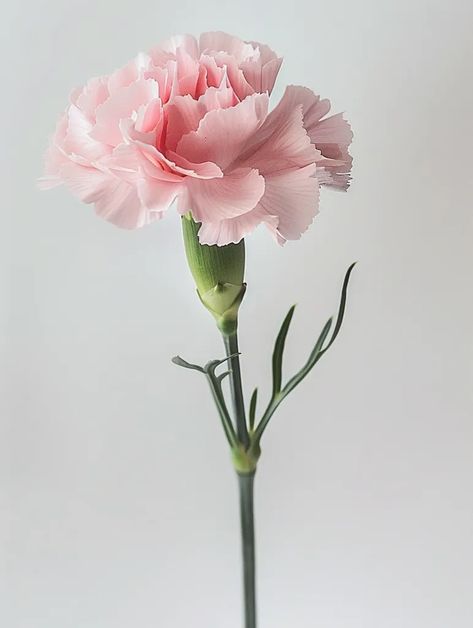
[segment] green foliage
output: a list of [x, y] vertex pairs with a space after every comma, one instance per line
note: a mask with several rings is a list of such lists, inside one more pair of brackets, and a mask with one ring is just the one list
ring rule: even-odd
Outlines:
[[249, 429], [250, 433], [254, 431], [257, 400], [258, 390], [259, 389], [255, 388], [252, 395], [250, 402], [249, 415]]
[[239, 446], [238, 441], [233, 424], [226, 405], [224, 394], [222, 388], [222, 381], [229, 371], [227, 371], [219, 375], [216, 374], [217, 367], [231, 359], [233, 354], [220, 360], [211, 360], [204, 366], [195, 365], [188, 362], [179, 356], [172, 357], [172, 362], [177, 365], [187, 369], [196, 370], [204, 374], [206, 377], [221, 420], [224, 431], [230, 446], [234, 448]]
[[[283, 385], [282, 367], [286, 340], [295, 309], [294, 304], [290, 309], [283, 322], [276, 339], [272, 357], [272, 394], [267, 407], [256, 427], [256, 413], [258, 394], [258, 388], [254, 390], [250, 401], [249, 414], [248, 436], [249, 442], [245, 445], [239, 438], [227, 407], [222, 386], [223, 379], [230, 374], [231, 369], [217, 374], [217, 367], [228, 362], [231, 366], [232, 360], [239, 353], [232, 353], [225, 358], [218, 360], [212, 360], [203, 366], [189, 363], [178, 355], [171, 360], [177, 365], [187, 369], [194, 370], [204, 374], [209, 384], [222, 424], [227, 439], [231, 449], [233, 464], [238, 473], [242, 475], [254, 473], [261, 452], [260, 447], [261, 438], [272, 416], [282, 401], [309, 373], [334, 342], [340, 331], [344, 318], [349, 280], [355, 263], [347, 269], [343, 284], [338, 312], [335, 324], [332, 331], [333, 318], [328, 319], [317, 339], [313, 348], [307, 360], [300, 370]], [[331, 329], [332, 333], [329, 339]]]
[[308, 374], [319, 360], [334, 342], [342, 326], [346, 305], [347, 292], [350, 276], [355, 265], [354, 262], [347, 270], [343, 283], [339, 308], [335, 326], [330, 340], [325, 344], [332, 325], [332, 317], [328, 320], [321, 332], [307, 361], [299, 371], [282, 387], [282, 368], [283, 356], [287, 334], [294, 314], [295, 306], [291, 307], [282, 324], [276, 340], [272, 358], [272, 373], [273, 387], [270, 401], [254, 433], [255, 439], [259, 442], [263, 433], [275, 411], [282, 401]]
[[273, 387], [272, 396], [274, 397], [281, 391], [282, 377], [282, 362], [286, 338], [295, 309], [295, 304], [290, 309], [284, 320], [276, 340], [272, 358], [272, 369]]

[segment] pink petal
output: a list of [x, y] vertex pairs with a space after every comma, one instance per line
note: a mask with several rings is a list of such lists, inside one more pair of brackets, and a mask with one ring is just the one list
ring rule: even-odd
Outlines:
[[207, 87], [219, 87], [222, 83], [222, 81], [226, 74], [225, 68], [218, 65], [214, 57], [208, 55], [202, 54], [199, 60], [201, 67], [205, 69], [205, 85], [201, 85], [199, 95], [201, 95]]
[[95, 168], [88, 168], [71, 162], [62, 168], [61, 175], [64, 182], [71, 191], [85, 203], [94, 203], [98, 215], [120, 227], [130, 229], [138, 228], [159, 218], [159, 213], [151, 212], [141, 203], [136, 190], [136, 186], [107, 172], [103, 172]]
[[161, 213], [168, 209], [178, 195], [181, 189], [181, 183], [160, 181], [155, 179], [143, 179], [139, 181], [137, 188], [140, 200], [144, 207], [151, 211], [157, 211]]
[[178, 143], [182, 136], [191, 131], [195, 131], [197, 128], [201, 119], [206, 112], [201, 102], [193, 98], [189, 95], [184, 96], [176, 96], [169, 102], [166, 108], [167, 129], [166, 134], [166, 146], [171, 150], [175, 150]]
[[209, 111], [216, 109], [224, 109], [238, 105], [238, 100], [232, 88], [228, 86], [225, 73], [224, 71], [220, 84], [215, 87], [211, 87], [207, 88], [204, 94], [199, 97], [198, 101], [201, 105], [205, 115]]
[[228, 82], [232, 89], [241, 101], [243, 100], [248, 96], [254, 93], [255, 89], [251, 86], [242, 70], [234, 57], [224, 52], [220, 52], [214, 55], [215, 61], [219, 67], [225, 69]]
[[221, 178], [223, 173], [219, 166], [212, 162], [193, 163], [180, 155], [169, 150], [166, 158], [164, 158], [167, 165], [175, 171], [184, 175], [201, 179], [208, 179]]
[[154, 147], [160, 144], [162, 139], [164, 123], [164, 118], [161, 103], [159, 99], [155, 99], [148, 104], [140, 107], [134, 116], [135, 120], [129, 118], [120, 120], [118, 126], [122, 140], [122, 142], [131, 143], [137, 141]]
[[175, 54], [177, 65], [177, 76], [180, 81], [183, 77], [190, 76], [198, 77], [199, 64], [195, 56], [195, 54], [187, 52], [183, 47], [178, 47]]
[[177, 81], [175, 81], [172, 92], [172, 95], [184, 95], [189, 94], [194, 97], [196, 96], [197, 86], [200, 75], [200, 67], [197, 60], [182, 48], [178, 48], [176, 54]]
[[317, 177], [321, 185], [322, 185], [339, 189], [346, 191], [350, 185], [351, 177], [349, 173], [351, 168], [351, 157], [349, 164], [342, 168], [338, 167], [322, 166], [317, 168]]
[[[155, 153], [147, 153], [145, 148], [137, 143], [123, 144], [114, 149], [113, 153], [109, 156], [100, 160], [99, 165], [116, 176], [125, 180], [131, 183], [137, 184], [143, 178], [174, 183], [179, 183], [182, 179], [182, 175], [172, 171], [163, 163], [159, 161]], [[150, 149], [156, 151], [152, 146]]]
[[177, 66], [175, 60], [168, 60], [164, 67], [150, 66], [143, 74], [143, 78], [148, 79], [152, 79], [157, 83], [158, 87], [159, 98], [162, 103], [167, 103], [176, 87]]
[[346, 190], [350, 182], [350, 173], [352, 165], [352, 158], [348, 152], [348, 148], [353, 138], [353, 134], [349, 123], [344, 119], [342, 114], [338, 114], [322, 120], [312, 129], [311, 135], [311, 139], [321, 152], [323, 159], [318, 164], [319, 175], [317, 175], [321, 183], [341, 189]]
[[300, 106], [286, 111], [283, 117], [277, 110], [270, 113], [258, 132], [254, 134], [244, 154], [240, 156], [239, 164], [259, 169], [261, 173], [265, 175], [296, 167], [303, 167], [315, 162], [320, 154], [311, 143], [303, 125], [302, 110]]
[[224, 52], [234, 57], [238, 63], [248, 60], [255, 57], [259, 57], [259, 53], [251, 43], [245, 42], [238, 38], [224, 32], [219, 31], [217, 32], [208, 32], [201, 34], [199, 41], [200, 53], [207, 54]]
[[227, 67], [230, 84], [242, 101], [247, 95], [257, 92], [271, 92], [281, 65], [282, 61], [268, 46], [255, 42], [247, 42], [223, 32], [214, 32], [201, 34], [200, 47], [202, 55], [213, 56], [216, 60], [218, 65]]
[[278, 106], [273, 113], [276, 119], [283, 119], [289, 108], [298, 106], [302, 107], [304, 126], [313, 145], [321, 152], [317, 160], [319, 169], [318, 177], [321, 184], [334, 186], [345, 190], [348, 186], [350, 178], [349, 174], [352, 162], [348, 149], [353, 136], [349, 123], [339, 114], [322, 119], [330, 109], [330, 104], [328, 100], [322, 100], [310, 90], [304, 87], [296, 86], [289, 86]]
[[206, 180], [189, 178], [185, 180], [186, 186], [186, 193], [179, 200], [179, 213], [184, 213], [190, 210], [195, 220], [201, 222], [209, 221], [214, 222], [221, 219], [230, 218], [243, 214], [255, 207], [262, 196], [265, 188], [264, 178], [256, 170], [241, 168], [230, 173], [219, 179], [212, 179]]
[[215, 244], [222, 246], [231, 242], [237, 243], [249, 234], [261, 223], [266, 225], [273, 234], [279, 244], [283, 244], [288, 240], [300, 239], [301, 234], [307, 230], [318, 210], [319, 190], [319, 182], [314, 176], [316, 169], [315, 164], [304, 167], [282, 172], [265, 177], [265, 192], [256, 207], [246, 213], [236, 217], [219, 221], [203, 222], [199, 234], [199, 239], [202, 244]]
[[140, 179], [143, 175], [143, 170], [140, 159], [140, 154], [135, 145], [121, 144], [109, 155], [101, 159], [97, 165], [102, 169], [130, 183], [137, 184]]
[[62, 166], [60, 174], [61, 179], [71, 192], [81, 200], [86, 203], [92, 203], [96, 201], [105, 193], [109, 186], [111, 181], [118, 181], [113, 176], [94, 167], [87, 167], [70, 161]]
[[339, 113], [322, 120], [310, 130], [310, 136], [312, 141], [321, 151], [323, 155], [331, 159], [338, 159], [342, 158], [343, 151], [340, 149], [347, 149], [353, 138], [353, 134], [349, 123], [343, 118], [343, 114]]
[[259, 204], [269, 216], [274, 216], [278, 218], [277, 229], [270, 227], [280, 244], [287, 240], [299, 239], [302, 234], [309, 227], [318, 211], [319, 193], [319, 182], [314, 176], [316, 168], [313, 164], [305, 167], [283, 172], [265, 177], [266, 188], [265, 193]]
[[176, 152], [193, 163], [198, 163], [207, 161], [215, 163], [223, 169], [232, 164], [241, 153], [248, 141], [261, 125], [266, 117], [268, 105], [268, 96], [264, 94], [254, 94], [235, 106], [230, 108], [210, 111], [202, 119], [197, 130], [186, 135], [182, 138], [177, 147]]
[[153, 61], [156, 65], [160, 65], [164, 61], [168, 60], [171, 56], [175, 57], [178, 49], [182, 49], [188, 53], [193, 58], [197, 59], [199, 55], [197, 40], [191, 35], [178, 35], [170, 38], [154, 48], [150, 51], [150, 55]]
[[76, 96], [71, 97], [72, 104], [75, 104], [91, 122], [95, 122], [96, 109], [100, 105], [109, 97], [109, 91], [107, 85], [107, 79], [103, 77], [93, 78], [88, 81], [85, 87], [78, 91]]
[[261, 91], [266, 91], [270, 94], [272, 93], [275, 82], [283, 61], [282, 57], [270, 61], [265, 64], [262, 69], [261, 86]]
[[110, 180], [106, 190], [103, 193], [95, 202], [95, 208], [97, 215], [119, 227], [129, 229], [134, 229], [139, 228], [161, 217], [159, 212], [149, 212], [147, 208], [143, 206], [138, 196], [135, 186], [129, 184], [125, 181], [116, 178], [114, 181]]
[[237, 243], [254, 231], [257, 226], [262, 223], [267, 224], [274, 232], [277, 228], [278, 221], [277, 217], [268, 215], [259, 204], [255, 208], [246, 213], [234, 218], [219, 221], [202, 223], [199, 233], [199, 242], [203, 244], [223, 246], [230, 243]]
[[166, 108], [167, 125], [166, 138], [166, 147], [171, 150], [175, 151], [178, 143], [181, 138], [188, 133], [196, 131], [201, 120], [207, 112], [216, 109], [226, 108], [237, 104], [233, 90], [223, 84], [217, 88], [212, 87], [207, 89], [205, 93], [197, 100], [188, 95], [175, 97], [168, 104]]
[[259, 55], [259, 59], [263, 66], [270, 62], [275, 60], [282, 61], [282, 59], [278, 57], [276, 53], [267, 45], [256, 41], [250, 41], [246, 43], [252, 44], [253, 48], [258, 49]]
[[156, 82], [150, 79], [140, 79], [126, 87], [121, 87], [116, 90], [110, 98], [97, 108], [96, 117], [96, 124], [90, 135], [95, 139], [111, 146], [115, 146], [123, 141], [123, 137], [119, 127], [120, 120], [130, 118], [133, 111], [137, 111], [141, 105], [146, 104], [158, 97], [158, 88]]
[[194, 163], [168, 150], [166, 156], [152, 145], [142, 141], [139, 137], [136, 137], [132, 134], [128, 139], [138, 150], [146, 161], [148, 167], [147, 172], [149, 176], [162, 179], [164, 174], [168, 175], [172, 175], [173, 179], [177, 175], [193, 177], [205, 179], [210, 179], [223, 176], [223, 172], [215, 163], [209, 162]]
[[200, 238], [207, 243], [223, 244], [238, 241], [249, 233], [260, 223], [265, 223], [281, 244], [287, 239], [296, 239], [307, 229], [317, 211], [319, 182], [314, 176], [316, 172], [316, 161], [320, 158], [320, 154], [312, 144], [303, 126], [302, 106], [287, 102], [268, 115], [264, 123], [251, 137], [246, 144], [246, 148], [237, 161], [240, 165], [256, 169], [265, 177], [265, 192], [257, 205], [248, 211], [224, 220], [216, 220], [210, 215], [208, 221], [203, 220]]
[[68, 122], [67, 129], [62, 145], [63, 149], [66, 153], [74, 153], [84, 158], [85, 161], [91, 163], [111, 152], [109, 147], [91, 137], [90, 134], [94, 126], [76, 106], [71, 105], [67, 113]]
[[258, 92], [267, 92], [271, 94], [282, 63], [283, 59], [278, 57], [270, 47], [257, 42], [249, 42], [259, 50], [260, 56], [258, 63], [249, 61], [245, 62], [241, 65], [245, 78], [254, 90]]
[[128, 64], [112, 73], [112, 74], [108, 79], [108, 88], [110, 92], [113, 92], [120, 88], [127, 87], [133, 83], [142, 76], [143, 71], [149, 67], [151, 60], [149, 56], [143, 53], [141, 53], [128, 63]]
[[155, 98], [148, 103], [140, 107], [137, 112], [137, 118], [135, 123], [135, 127], [138, 132], [146, 134], [154, 132], [162, 121], [163, 113], [163, 109], [161, 101], [159, 98]]
[[302, 106], [305, 127], [309, 135], [313, 129], [324, 115], [326, 115], [330, 109], [330, 101], [326, 99], [321, 100], [313, 91], [305, 87], [290, 85], [286, 89], [284, 94], [277, 108], [278, 112], [283, 116], [285, 111], [300, 105]]
[[[296, 159], [300, 166], [304, 164], [303, 142], [301, 136], [299, 155], [295, 155], [296, 144], [290, 142], [289, 128], [293, 129], [295, 140], [298, 125], [292, 119], [296, 110], [302, 113], [302, 123], [311, 143], [316, 150], [312, 159], [318, 163], [318, 179], [321, 184], [346, 189], [350, 180], [351, 158], [347, 150], [353, 136], [350, 127], [341, 114], [320, 120], [330, 109], [329, 100], [322, 100], [306, 87], [289, 86], [275, 109], [270, 113], [265, 123], [254, 137], [246, 152], [248, 159], [242, 158], [241, 163], [258, 169], [264, 174], [284, 167], [284, 158]], [[286, 138], [285, 147], [276, 144], [277, 137]]]
[[[150, 176], [161, 179], [175, 178], [175, 175], [203, 178], [211, 178], [224, 176], [221, 170], [216, 164], [210, 162], [194, 163], [170, 150], [166, 150], [166, 155], [155, 146], [155, 133], [142, 133], [136, 128], [136, 124], [129, 120], [120, 120], [119, 127], [124, 141], [138, 149], [146, 161], [145, 172]], [[161, 115], [158, 132], [162, 125], [163, 119]]]

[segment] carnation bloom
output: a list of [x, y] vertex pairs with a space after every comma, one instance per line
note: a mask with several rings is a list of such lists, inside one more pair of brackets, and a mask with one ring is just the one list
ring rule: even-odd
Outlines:
[[289, 86], [275, 109], [269, 113], [269, 100], [282, 60], [267, 46], [219, 33], [204, 33], [198, 41], [192, 36], [175, 37], [129, 63], [109, 76], [91, 79], [85, 86], [73, 91], [70, 104], [59, 121], [46, 156], [45, 176], [41, 180], [42, 187], [51, 187], [63, 183], [85, 203], [94, 203], [98, 215], [120, 227], [137, 228], [160, 218], [176, 199], [179, 214], [191, 213], [195, 221], [201, 223], [199, 238], [201, 243], [222, 245], [238, 242], [262, 222], [268, 227], [279, 243], [299, 238], [317, 214], [319, 189], [322, 184], [347, 189], [351, 162], [348, 150], [352, 137], [350, 127], [341, 114], [326, 117], [331, 105], [305, 87]]

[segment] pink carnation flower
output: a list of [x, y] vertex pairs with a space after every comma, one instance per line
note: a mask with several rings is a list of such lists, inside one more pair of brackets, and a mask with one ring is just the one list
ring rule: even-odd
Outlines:
[[307, 229], [317, 212], [320, 184], [347, 189], [351, 164], [348, 148], [352, 138], [350, 127], [340, 114], [326, 117], [331, 105], [305, 87], [289, 86], [275, 109], [269, 113], [269, 100], [282, 60], [267, 46], [218, 32], [201, 34], [199, 42], [192, 36], [176, 37], [134, 60], [108, 77], [92, 78], [84, 87], [74, 90], [69, 107], [59, 121], [46, 156], [45, 176], [41, 180], [42, 187], [51, 187], [63, 183], [85, 203], [94, 203], [98, 214], [118, 226], [133, 229], [159, 219], [176, 199], [179, 214], [191, 212], [194, 219], [202, 224], [199, 234], [201, 243], [222, 245], [239, 241], [261, 223], [265, 224], [280, 243], [297, 238]]

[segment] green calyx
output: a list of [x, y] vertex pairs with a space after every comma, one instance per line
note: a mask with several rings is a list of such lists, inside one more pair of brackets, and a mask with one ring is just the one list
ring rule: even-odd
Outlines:
[[182, 217], [183, 235], [187, 261], [196, 284], [198, 296], [205, 307], [214, 317], [221, 332], [226, 335], [230, 335], [236, 331], [237, 325], [238, 311], [246, 289], [246, 285], [243, 280], [245, 264], [245, 247], [243, 239], [237, 244], [230, 244], [222, 246], [200, 244], [198, 237], [200, 224], [195, 222], [189, 213]]

